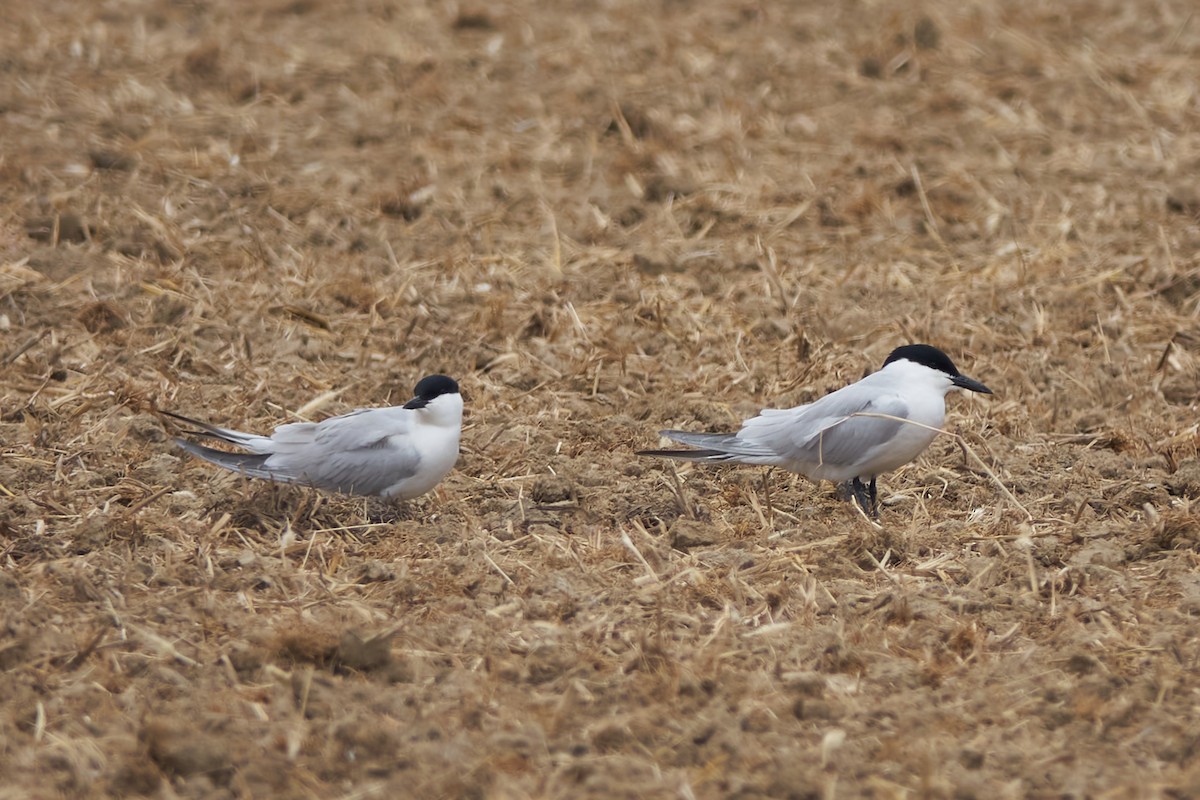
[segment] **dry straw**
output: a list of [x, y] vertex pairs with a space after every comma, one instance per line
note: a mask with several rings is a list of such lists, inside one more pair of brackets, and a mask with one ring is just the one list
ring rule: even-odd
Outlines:
[[[53, 3], [7, 0], [0, 32], [0, 178], [0, 729], [5, 791], [15, 796], [512, 797], [1190, 796], [1195, 795], [1197, 540], [1200, 281], [1195, 106], [1200, 30], [1190, 3], [898, 3], [870, 16], [833, 3], [424, 3], [363, 2]], [[970, 436], [953, 435], [972, 472], [935, 465], [951, 451], [939, 436], [926, 459], [899, 471], [882, 525], [865, 526], [837, 498], [783, 472], [666, 470], [633, 457], [664, 423], [726, 430], [769, 398], [804, 403], [858, 378], [898, 343], [928, 340], [977, 364], [998, 396], [969, 408]], [[468, 407], [462, 463], [436, 494], [398, 508], [220, 475], [178, 457], [151, 411], [157, 405], [244, 429], [393, 402], [433, 370], [460, 377]]]

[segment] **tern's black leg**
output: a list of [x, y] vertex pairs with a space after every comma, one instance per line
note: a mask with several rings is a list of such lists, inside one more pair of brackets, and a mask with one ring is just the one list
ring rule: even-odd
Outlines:
[[871, 507], [871, 513], [874, 518], [878, 519], [879, 515], [878, 502], [877, 481], [877, 477], [872, 477], [869, 488]]
[[851, 481], [851, 487], [853, 496], [864, 513], [875, 515], [873, 498], [871, 492], [858, 476]]

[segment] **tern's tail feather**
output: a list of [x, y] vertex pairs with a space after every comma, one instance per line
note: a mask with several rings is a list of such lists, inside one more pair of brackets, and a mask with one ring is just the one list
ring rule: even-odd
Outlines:
[[177, 437], [174, 442], [182, 449], [195, 456], [229, 470], [250, 476], [283, 482], [296, 482], [293, 476], [262, 468], [264, 463], [269, 458], [269, 454], [230, 453], [194, 443]]
[[637, 451], [636, 455], [694, 461], [725, 461], [733, 458], [730, 454], [714, 450], [643, 450]]
[[264, 443], [269, 442], [269, 437], [217, 427], [201, 421], [172, 412], [160, 409], [159, 412], [178, 421], [194, 427], [196, 430], [190, 433], [214, 439], [254, 451], [260, 452]]
[[659, 431], [661, 435], [674, 441], [702, 449], [692, 450], [659, 450], [639, 451], [638, 455], [644, 455], [684, 460], [717, 462], [724, 461], [741, 461], [747, 459], [760, 459], [773, 457], [774, 453], [762, 445], [746, 441], [731, 433], [700, 433], [672, 430]]

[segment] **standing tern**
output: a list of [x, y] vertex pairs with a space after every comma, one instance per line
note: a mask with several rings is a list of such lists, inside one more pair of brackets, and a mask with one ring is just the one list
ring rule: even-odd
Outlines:
[[980, 382], [962, 375], [945, 353], [928, 344], [912, 344], [895, 348], [879, 371], [806, 405], [785, 409], [763, 409], [758, 416], [745, 420], [737, 433], [696, 433], [674, 430], [660, 431], [661, 436], [703, 450], [641, 450], [640, 455], [708, 462], [730, 462], [781, 467], [816, 480], [829, 480], [845, 486], [863, 510], [878, 518], [877, 477], [917, 458], [935, 438], [945, 419], [945, 394], [958, 388], [991, 395], [991, 390]]
[[162, 413], [196, 428], [195, 434], [239, 447], [246, 452], [232, 453], [177, 438], [174, 443], [191, 454], [229, 470], [272, 481], [300, 484], [334, 492], [411, 499], [430, 491], [449, 473], [458, 459], [463, 403], [458, 384], [445, 375], [431, 375], [417, 382], [413, 398], [402, 406], [360, 409], [315, 423], [303, 422], [280, 425], [268, 436], [220, 428], [171, 412]]

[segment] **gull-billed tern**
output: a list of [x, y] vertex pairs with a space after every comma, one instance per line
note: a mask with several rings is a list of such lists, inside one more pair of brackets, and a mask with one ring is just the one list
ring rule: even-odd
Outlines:
[[246, 452], [232, 453], [176, 438], [176, 444], [191, 454], [229, 470], [274, 481], [299, 484], [335, 492], [410, 499], [430, 491], [450, 472], [458, 458], [463, 406], [458, 384], [445, 375], [431, 375], [417, 382], [413, 398], [402, 406], [360, 409], [314, 423], [302, 422], [280, 425], [268, 436], [220, 428], [171, 412], [162, 413], [196, 428], [196, 434], [239, 447]]
[[744, 421], [738, 433], [696, 433], [674, 430], [660, 431], [661, 436], [702, 450], [642, 450], [641, 455], [709, 462], [733, 462], [781, 467], [813, 479], [845, 484], [863, 510], [878, 516], [876, 478], [917, 458], [935, 438], [945, 416], [945, 394], [958, 388], [991, 395], [991, 390], [980, 382], [962, 375], [945, 353], [928, 344], [912, 344], [895, 348], [879, 371], [806, 405], [785, 409], [763, 409], [758, 416]]

